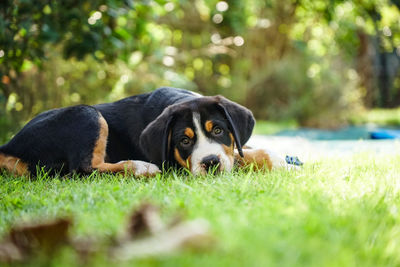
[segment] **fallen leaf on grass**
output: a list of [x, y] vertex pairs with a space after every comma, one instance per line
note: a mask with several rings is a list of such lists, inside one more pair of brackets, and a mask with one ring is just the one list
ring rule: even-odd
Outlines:
[[19, 249], [13, 243], [9, 242], [2, 242], [0, 245], [0, 262], [7, 262], [22, 261], [23, 259], [23, 255]]
[[165, 227], [160, 217], [159, 208], [149, 203], [144, 203], [139, 206], [139, 208], [130, 216], [126, 233], [127, 234], [127, 238], [132, 239], [138, 238], [138, 237], [150, 234], [154, 234], [158, 232], [163, 230]]
[[20, 261], [25, 260], [32, 256], [33, 254], [44, 253], [48, 256], [52, 256], [55, 251], [57, 251], [60, 246], [68, 244], [69, 240], [68, 231], [72, 221], [68, 219], [58, 219], [49, 223], [31, 224], [26, 224], [12, 228], [9, 233], [0, 244], [0, 262]]
[[189, 221], [180, 223], [170, 228], [144, 238], [134, 240], [125, 242], [116, 247], [111, 249], [111, 254], [115, 259], [122, 260], [128, 260], [136, 258], [140, 258], [154, 256], [163, 255], [175, 252], [180, 249], [187, 248], [202, 248], [209, 245], [212, 240], [211, 236], [208, 234], [209, 230], [209, 226], [208, 222], [202, 219], [196, 219], [198, 220]]
[[87, 262], [88, 258], [97, 254], [108, 255], [114, 260], [127, 260], [162, 255], [173, 253], [185, 248], [207, 248], [213, 240], [209, 234], [209, 226], [207, 221], [200, 219], [189, 221], [175, 220], [173, 224], [166, 225], [160, 217], [159, 208], [148, 203], [144, 203], [129, 217], [128, 226], [122, 237], [112, 242], [105, 240], [97, 240], [86, 238], [75, 239], [69, 236], [69, 229], [72, 223], [70, 219], [58, 219], [50, 222], [38, 224], [29, 224], [22, 226], [12, 228], [0, 244], [0, 262], [7, 262], [26, 261], [38, 255], [44, 255], [46, 259], [50, 260], [61, 246], [67, 245], [74, 250], [83, 262]]
[[173, 221], [167, 225], [161, 219], [158, 207], [148, 203], [144, 203], [137, 208], [129, 218], [127, 230], [123, 238], [119, 240], [114, 247], [110, 247], [110, 253], [113, 258], [119, 260], [125, 260], [169, 254], [175, 252], [180, 249], [187, 248], [203, 248], [207, 246], [213, 241], [209, 233], [209, 225], [207, 221], [203, 219], [199, 219], [191, 221], [183, 221], [177, 216]]

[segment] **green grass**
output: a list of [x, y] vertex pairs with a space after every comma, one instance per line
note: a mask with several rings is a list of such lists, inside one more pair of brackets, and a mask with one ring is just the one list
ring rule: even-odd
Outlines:
[[255, 126], [254, 131], [253, 129], [254, 134], [263, 134], [270, 135], [275, 134], [283, 130], [293, 130], [298, 128], [298, 124], [295, 120], [279, 121], [280, 122], [271, 121], [257, 120]]
[[400, 126], [400, 108], [394, 109], [380, 109], [376, 108], [365, 112], [361, 114], [358, 114], [350, 118], [350, 123], [358, 125], [364, 124], [371, 123], [381, 126]]
[[[400, 163], [400, 156], [376, 156], [372, 154], [363, 154], [347, 158], [324, 158], [319, 162], [309, 163], [299, 172], [280, 171], [266, 172], [245, 171], [205, 177], [182, 177], [172, 174], [166, 177], [161, 176], [151, 179], [140, 179], [124, 178], [118, 175], [94, 175], [90, 178], [65, 180], [42, 178], [35, 181], [4, 175], [0, 177], [0, 234], [4, 233], [15, 223], [24, 220], [70, 215], [75, 219], [73, 235], [106, 238], [117, 234], [126, 219], [126, 215], [144, 199], [161, 206], [162, 216], [169, 221], [177, 212], [189, 219], [202, 217], [209, 220], [216, 244], [203, 252], [186, 251], [167, 257], [159, 257], [131, 262], [110, 263], [116, 266], [155, 266], [357, 266], [400, 266]], [[53, 266], [76, 266], [73, 254], [67, 251], [53, 262]], [[98, 258], [83, 266], [107, 266], [111, 264], [103, 258]]]
[[[352, 125], [359, 125], [372, 124], [383, 127], [400, 127], [400, 108], [386, 109], [375, 108], [370, 110], [366, 110], [360, 113], [358, 113], [349, 116], [348, 123]], [[257, 120], [254, 130], [254, 133], [257, 134], [272, 135], [284, 130], [295, 130], [300, 127], [299, 123], [294, 120], [278, 121], [273, 121]]]

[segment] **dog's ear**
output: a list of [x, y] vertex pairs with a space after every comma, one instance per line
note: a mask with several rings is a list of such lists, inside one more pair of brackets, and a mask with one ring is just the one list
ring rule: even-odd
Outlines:
[[155, 164], [161, 168], [168, 160], [169, 146], [170, 144], [169, 139], [170, 129], [174, 119], [174, 110], [170, 108], [167, 108], [153, 121], [144, 129], [140, 136], [140, 146], [142, 151], [148, 159], [151, 162]]
[[235, 141], [238, 151], [241, 157], [243, 157], [242, 147], [249, 139], [252, 133], [255, 124], [255, 120], [252, 112], [248, 109], [221, 96], [217, 96], [218, 105], [222, 110], [230, 125]]

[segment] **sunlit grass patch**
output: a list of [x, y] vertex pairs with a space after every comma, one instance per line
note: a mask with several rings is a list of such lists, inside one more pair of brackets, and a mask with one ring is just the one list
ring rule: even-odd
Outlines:
[[[0, 182], [0, 232], [5, 233], [12, 224], [25, 220], [40, 218], [51, 218], [67, 215], [74, 218], [73, 234], [77, 236], [87, 236], [107, 238], [117, 235], [126, 222], [126, 216], [144, 200], [160, 205], [162, 215], [166, 221], [171, 220], [178, 213], [187, 219], [204, 218], [209, 221], [216, 243], [205, 251], [184, 251], [178, 254], [135, 261], [134, 264], [149, 266], [158, 265], [175, 266], [179, 265], [202, 266], [380, 266], [398, 266], [400, 262], [400, 220], [399, 209], [400, 203], [399, 156], [379, 156], [369, 153], [341, 158], [323, 158], [319, 161], [306, 164], [300, 171], [293, 172], [282, 170], [272, 172], [240, 170], [234, 172], [199, 177], [173, 172], [150, 179], [136, 179], [120, 175], [94, 174], [89, 177], [74, 177], [67, 179], [40, 178], [35, 181], [2, 175]], [[67, 251], [65, 256], [56, 259], [57, 263], [66, 266], [75, 260]], [[110, 265], [106, 257], [93, 259], [92, 266]], [[120, 266], [131, 266], [133, 262], [118, 262]]]
[[400, 126], [400, 108], [392, 109], [382, 109], [376, 108], [365, 112], [361, 114], [356, 114], [355, 116], [351, 117], [350, 122], [357, 125], [369, 123], [372, 123], [381, 126]]
[[286, 130], [293, 130], [299, 128], [298, 124], [295, 120], [281, 121], [277, 122], [273, 121], [257, 120], [256, 123], [254, 130], [254, 134], [269, 134], [267, 135], [275, 134], [281, 131]]

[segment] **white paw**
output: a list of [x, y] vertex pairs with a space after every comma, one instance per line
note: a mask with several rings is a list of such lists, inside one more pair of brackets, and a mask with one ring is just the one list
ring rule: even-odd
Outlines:
[[134, 175], [137, 176], [153, 176], [161, 172], [159, 168], [154, 164], [148, 162], [136, 160], [134, 161], [132, 161], [134, 169]]

